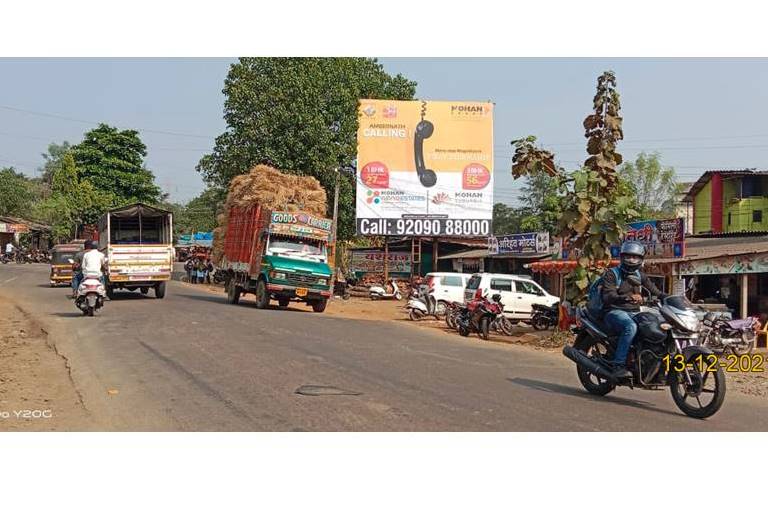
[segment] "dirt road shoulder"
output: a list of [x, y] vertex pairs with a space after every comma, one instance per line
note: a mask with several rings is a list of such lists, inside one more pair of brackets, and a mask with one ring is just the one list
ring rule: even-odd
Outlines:
[[4, 297], [0, 299], [0, 431], [30, 431], [85, 430], [90, 428], [90, 418], [70, 377], [66, 361], [48, 344], [47, 335], [40, 326], [8, 299]]

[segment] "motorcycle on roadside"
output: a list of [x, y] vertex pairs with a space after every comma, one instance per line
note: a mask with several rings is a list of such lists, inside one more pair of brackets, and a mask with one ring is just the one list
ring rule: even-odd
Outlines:
[[749, 354], [755, 346], [760, 323], [757, 318], [750, 317], [743, 319], [730, 319], [730, 315], [720, 312], [707, 312], [703, 317], [702, 322], [703, 328], [700, 334], [699, 344], [712, 349], [717, 353], [730, 353], [739, 356]]
[[[604, 396], [619, 387], [641, 388], [647, 390], [669, 389], [675, 405], [687, 416], [702, 419], [712, 416], [722, 407], [726, 392], [726, 378], [717, 356], [710, 348], [700, 345], [700, 324], [695, 307], [683, 296], [671, 296], [659, 300], [650, 296], [634, 319], [638, 326], [637, 334], [630, 350], [626, 365], [632, 376], [623, 380], [615, 376], [611, 364], [618, 338], [610, 333], [585, 306], [576, 309], [576, 339], [573, 346], [564, 346], [563, 354], [576, 363], [578, 377], [583, 387], [593, 395]], [[635, 286], [641, 286], [637, 277], [629, 276]]]
[[[402, 294], [399, 289], [395, 280], [391, 278], [385, 286], [374, 285], [369, 288], [369, 296], [371, 300], [380, 300], [393, 299], [399, 301], [402, 299]], [[392, 288], [393, 292], [388, 292], [386, 289], [387, 285]]]
[[554, 305], [549, 306], [538, 304], [533, 304], [532, 307], [533, 313], [531, 317], [530, 323], [535, 330], [540, 331], [555, 327], [558, 323], [559, 315], [559, 303], [555, 303]]
[[437, 320], [439, 317], [437, 306], [437, 302], [433, 294], [433, 290], [427, 288], [423, 285], [418, 285], [413, 287], [409, 295], [408, 302], [405, 307], [409, 313], [409, 318], [413, 321], [417, 321], [428, 316], [434, 316]]
[[474, 332], [478, 334], [481, 339], [488, 340], [490, 331], [493, 323], [497, 316], [503, 315], [502, 307], [500, 302], [501, 298], [501, 294], [494, 294], [489, 301], [486, 295], [474, 299], [468, 303], [456, 320], [456, 324], [459, 334], [465, 337]]

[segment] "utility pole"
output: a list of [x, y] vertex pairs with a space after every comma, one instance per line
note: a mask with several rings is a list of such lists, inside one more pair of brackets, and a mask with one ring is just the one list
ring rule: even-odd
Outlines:
[[340, 179], [339, 169], [335, 167], [335, 187], [334, 194], [333, 217], [333, 232], [334, 254], [334, 258], [333, 265], [335, 270], [337, 266], [338, 234], [337, 235], [338, 221], [338, 207]]

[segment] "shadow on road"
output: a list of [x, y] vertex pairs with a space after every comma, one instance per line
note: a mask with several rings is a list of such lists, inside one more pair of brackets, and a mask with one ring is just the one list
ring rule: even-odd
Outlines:
[[545, 392], [567, 395], [584, 399], [588, 399], [597, 402], [621, 405], [679, 417], [687, 417], [676, 412], [658, 408], [648, 402], [610, 396], [602, 397], [590, 394], [578, 388], [526, 378], [506, 378], [509, 382], [529, 388]]
[[74, 318], [85, 317], [82, 312], [57, 312], [57, 313], [50, 314], [57, 317], [68, 318]]

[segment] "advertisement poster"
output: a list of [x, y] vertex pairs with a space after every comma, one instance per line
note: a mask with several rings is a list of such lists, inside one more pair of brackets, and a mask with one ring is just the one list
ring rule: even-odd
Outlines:
[[[653, 220], [641, 221], [628, 224], [625, 239], [639, 241], [645, 245], [647, 252], [647, 256], [670, 258], [684, 256], [685, 226], [683, 217], [678, 219]], [[619, 258], [620, 245], [611, 248], [613, 258]]]
[[[383, 273], [384, 269], [384, 250], [380, 251], [352, 252], [350, 263], [350, 270], [354, 272], [379, 273]], [[409, 252], [388, 252], [388, 271], [391, 273], [411, 273], [411, 256]]]
[[548, 232], [536, 232], [532, 233], [515, 234], [500, 236], [493, 236], [489, 237], [489, 254], [493, 255], [508, 254], [546, 254], [550, 253]]
[[356, 221], [357, 233], [362, 235], [407, 236], [447, 236], [451, 237], [488, 236], [491, 231], [493, 199], [493, 104], [489, 102], [393, 101], [364, 99], [359, 102]]

